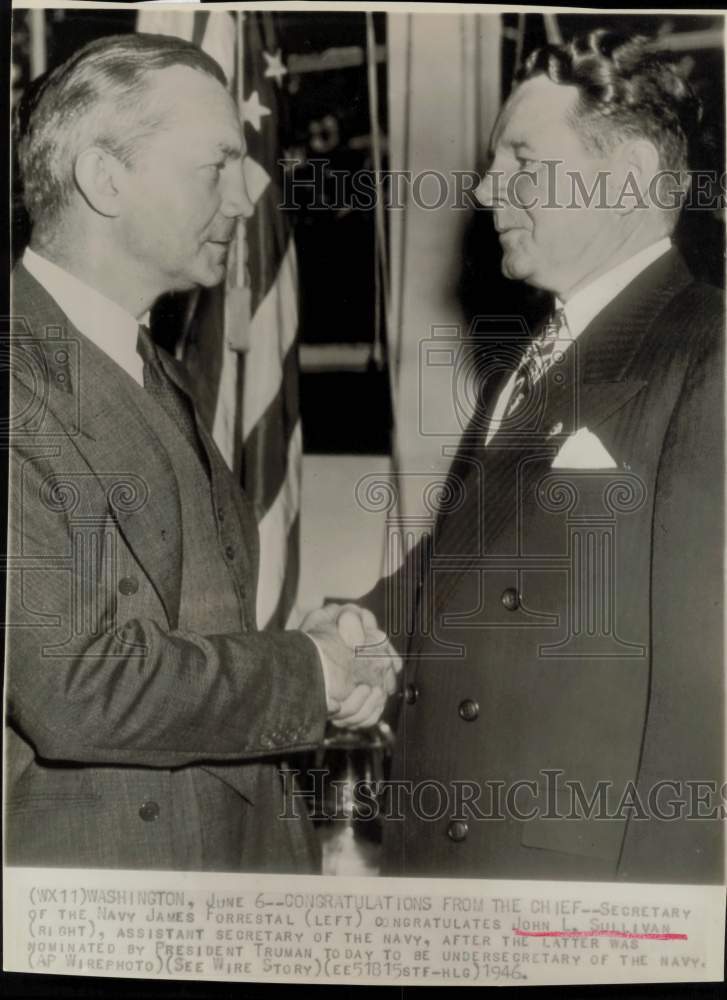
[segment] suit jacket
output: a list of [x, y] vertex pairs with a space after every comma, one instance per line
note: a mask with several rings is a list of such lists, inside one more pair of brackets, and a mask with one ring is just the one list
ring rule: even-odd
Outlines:
[[[314, 645], [300, 632], [258, 632], [255, 623], [258, 545], [256, 520], [203, 427], [198, 426], [210, 474], [182, 481], [175, 448], [165, 447], [147, 411], [145, 392], [69, 322], [55, 302], [21, 265], [14, 273], [10, 458], [9, 618], [7, 660], [7, 859], [10, 864], [288, 871], [316, 871], [318, 851], [306, 816], [278, 819], [286, 811], [278, 768], [283, 755], [317, 746], [322, 739], [326, 713], [322, 674]], [[213, 599], [207, 599], [205, 635], [190, 629], [180, 605], [181, 579], [195, 576], [187, 554], [191, 536], [182, 538], [181, 513], [184, 503], [195, 512], [185, 531], [204, 520], [208, 535], [217, 539], [220, 570], [214, 584], [241, 624], [237, 631], [222, 630]], [[183, 388], [183, 371], [167, 356], [167, 373]]]
[[[722, 773], [723, 303], [718, 290], [694, 282], [677, 252], [673, 250], [650, 265], [599, 314], [538, 385], [515, 428], [499, 431], [487, 448], [473, 423], [450, 472], [450, 510], [441, 514], [426, 554], [421, 546], [397, 575], [380, 584], [367, 601], [380, 615], [393, 600], [408, 601], [412, 630], [398, 637], [407, 658], [392, 777], [406, 783], [403, 814], [385, 825], [385, 869], [392, 874], [720, 882], [722, 875], [721, 823], [696, 802], [687, 782], [713, 782], [712, 809], [718, 801]], [[617, 467], [592, 469], [562, 467], [553, 460], [571, 434], [586, 428], [599, 439]]]

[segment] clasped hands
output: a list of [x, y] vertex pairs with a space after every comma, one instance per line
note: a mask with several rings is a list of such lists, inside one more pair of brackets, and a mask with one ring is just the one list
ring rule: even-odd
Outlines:
[[329, 720], [339, 728], [360, 729], [375, 725], [383, 711], [388, 697], [395, 692], [402, 662], [371, 612], [354, 604], [329, 604], [305, 616], [300, 628], [314, 640], [320, 654], [325, 680]]

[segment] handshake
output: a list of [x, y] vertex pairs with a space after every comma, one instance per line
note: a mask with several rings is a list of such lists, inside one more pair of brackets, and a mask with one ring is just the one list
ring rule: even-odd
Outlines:
[[354, 604], [330, 604], [307, 615], [299, 627], [313, 640], [319, 652], [324, 675], [329, 718], [335, 727], [351, 729], [360, 729], [375, 725], [383, 712], [387, 699], [396, 689], [398, 675], [402, 667], [402, 662], [371, 612]]

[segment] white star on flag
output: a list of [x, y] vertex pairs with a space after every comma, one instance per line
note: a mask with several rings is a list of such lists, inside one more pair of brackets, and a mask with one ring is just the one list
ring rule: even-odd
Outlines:
[[276, 53], [272, 55], [264, 51], [262, 53], [266, 63], [266, 68], [264, 74], [264, 78], [274, 78], [279, 87], [281, 84], [282, 78], [288, 72], [282, 61], [280, 48]]
[[260, 103], [257, 90], [253, 92], [247, 100], [243, 101], [243, 113], [244, 121], [250, 123], [255, 130], [259, 132], [262, 117], [271, 114], [271, 110]]

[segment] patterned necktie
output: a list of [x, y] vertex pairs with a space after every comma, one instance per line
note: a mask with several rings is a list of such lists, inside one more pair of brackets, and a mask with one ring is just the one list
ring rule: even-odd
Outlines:
[[137, 340], [137, 352], [144, 361], [143, 372], [144, 389], [160, 404], [172, 421], [192, 446], [206, 469], [207, 464], [198, 435], [192, 406], [188, 398], [174, 383], [167, 374], [159, 356], [158, 350], [151, 337], [149, 329], [144, 325], [140, 325]]
[[529, 344], [518, 367], [510, 398], [506, 407], [505, 416], [507, 418], [516, 413], [531, 391], [536, 382], [545, 375], [555, 359], [555, 350], [559, 343], [562, 351], [562, 338], [568, 336], [568, 327], [564, 309], [558, 309], [553, 312], [546, 322], [541, 334]]

